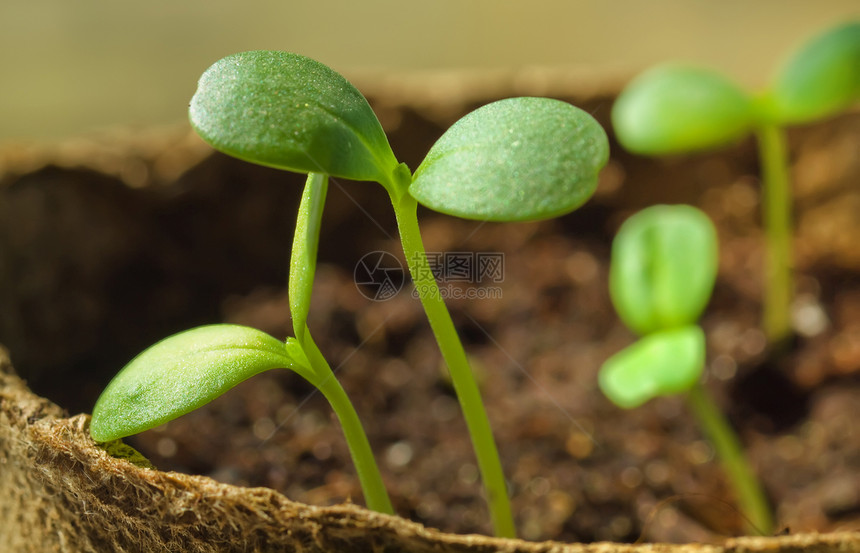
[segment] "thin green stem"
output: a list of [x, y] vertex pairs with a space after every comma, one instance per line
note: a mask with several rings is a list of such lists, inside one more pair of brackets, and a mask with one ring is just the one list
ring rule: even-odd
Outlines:
[[791, 332], [790, 317], [790, 308], [793, 292], [792, 265], [792, 249], [791, 196], [787, 157], [787, 147], [785, 133], [782, 128], [772, 123], [764, 122], [756, 129], [762, 170], [763, 195], [762, 204], [762, 215], [766, 238], [766, 259], [763, 314], [763, 328], [771, 344], [777, 344], [788, 338]]
[[715, 448], [737, 497], [740, 509], [746, 517], [753, 533], [759, 532], [763, 535], [771, 535], [773, 531], [773, 522], [771, 511], [760, 483], [747, 462], [737, 435], [701, 384], [696, 384], [688, 394], [688, 403], [698, 419], [705, 433]]
[[393, 515], [393, 509], [366, 435], [354, 408], [313, 339], [306, 323], [311, 297], [316, 264], [321, 219], [327, 191], [328, 177], [322, 174], [310, 173], [304, 189], [297, 219], [290, 262], [290, 271], [288, 284], [290, 309], [296, 339], [308, 359], [312, 373], [311, 383], [321, 391], [331, 405], [341, 424], [348, 447], [360, 481], [368, 508]]
[[415, 287], [447, 366], [467, 424], [482, 477], [496, 536], [515, 537], [515, 527], [503, 471], [490, 424], [483, 403], [477, 383], [470, 368], [466, 354], [429, 265], [417, 220], [417, 202], [407, 193], [398, 199], [392, 198], [404, 252]]
[[290, 268], [288, 286], [290, 312], [295, 336], [301, 344], [306, 328], [306, 322], [309, 310], [315, 272], [322, 215], [328, 186], [328, 176], [320, 173], [309, 173], [303, 192], [297, 216], [290, 260]]
[[340, 423], [364, 494], [367, 507], [375, 511], [388, 514], [394, 514], [394, 510], [372, 452], [370, 444], [357, 414], [345, 391], [337, 380], [332, 370], [312, 339], [310, 332], [305, 331], [304, 350], [317, 377], [313, 383], [328, 400]]

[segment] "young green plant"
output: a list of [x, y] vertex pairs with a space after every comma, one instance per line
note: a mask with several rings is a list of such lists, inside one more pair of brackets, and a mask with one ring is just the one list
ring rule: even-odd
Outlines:
[[765, 276], [762, 325], [771, 343], [778, 343], [790, 336], [790, 308], [793, 291], [792, 277], [790, 184], [785, 133], [785, 126], [818, 121], [841, 111], [860, 100], [860, 21], [853, 21], [833, 28], [812, 39], [787, 60], [766, 90], [758, 94], [750, 94], [723, 75], [705, 68], [683, 65], [667, 65], [654, 68], [635, 79], [619, 96], [612, 112], [612, 121], [619, 143], [632, 152], [649, 155], [664, 155], [717, 148], [737, 141], [752, 132], [758, 139], [763, 185], [762, 216], [766, 239]]
[[646, 209], [629, 218], [621, 227], [613, 243], [610, 272], [610, 296], [621, 320], [642, 338], [607, 360], [599, 372], [599, 386], [606, 396], [619, 407], [632, 409], [655, 397], [687, 393], [688, 402], [722, 461], [741, 508], [753, 531], [769, 534], [773, 525], [770, 512], [761, 487], [745, 459], [739, 440], [731, 427], [699, 381], [705, 365], [705, 334], [696, 322], [709, 300], [716, 277], [718, 258], [718, 246], [715, 229], [706, 215], [694, 207], [682, 205], [658, 205]]
[[241, 382], [261, 372], [281, 368], [291, 369], [317, 388], [329, 402], [340, 422], [369, 508], [386, 513], [393, 513], [393, 508], [356, 411], [311, 337], [306, 321], [316, 263], [316, 253], [322, 209], [327, 187], [327, 176], [313, 173], [309, 175], [303, 192], [294, 236], [289, 283], [290, 308], [295, 335], [284, 342], [258, 330], [244, 326], [221, 324], [198, 327], [169, 337], [144, 351], [123, 368], [103, 391], [94, 408], [90, 428], [91, 435], [97, 442], [109, 442], [155, 427], [189, 412], [213, 400]]
[[[381, 125], [364, 97], [342, 76], [319, 62], [290, 52], [254, 51], [232, 55], [215, 63], [202, 76], [190, 107], [190, 123], [202, 138], [218, 150], [253, 163], [308, 174], [292, 255], [289, 291], [295, 337], [286, 340], [293, 357], [277, 356], [277, 364], [291, 367], [319, 387], [334, 380], [306, 325], [313, 274], [319, 231], [319, 222], [328, 176], [382, 184], [393, 206], [407, 265], [450, 374], [471, 436], [496, 534], [511, 537], [515, 532], [503, 471], [485, 408], [465, 352], [428, 263], [417, 220], [417, 204], [451, 215], [487, 221], [523, 221], [544, 219], [570, 212], [586, 201], [595, 190], [598, 173], [608, 160], [608, 141], [604, 131], [590, 115], [563, 101], [533, 97], [504, 99], [484, 106], [460, 119], [435, 143], [414, 174], [396, 159]], [[100, 418], [122, 418], [134, 400], [134, 390], [125, 390], [122, 402], [104, 411]], [[146, 380], [144, 368], [134, 378]]]

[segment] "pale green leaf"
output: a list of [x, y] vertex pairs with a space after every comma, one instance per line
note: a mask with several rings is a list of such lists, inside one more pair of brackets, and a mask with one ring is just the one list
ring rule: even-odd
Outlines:
[[613, 356], [604, 363], [598, 375], [599, 387], [611, 401], [620, 407], [630, 409], [638, 406], [655, 397], [678, 394], [688, 391], [698, 382], [705, 364], [705, 337], [702, 329], [695, 324], [650, 334]]
[[589, 114], [567, 103], [554, 99], [525, 97], [502, 100], [481, 107], [456, 122], [433, 146], [415, 173], [409, 192], [422, 204], [437, 211], [465, 218], [492, 221], [521, 221], [551, 218], [571, 211], [583, 204], [594, 192], [599, 171], [608, 161], [608, 140], [602, 128]]
[[235, 325], [211, 325], [196, 328], [171, 336], [152, 346], [136, 357], [118, 373], [101, 394], [93, 410], [90, 432], [95, 441], [105, 442], [147, 430], [187, 413], [209, 402], [241, 382], [263, 371], [278, 368], [294, 369], [308, 380], [312, 378], [306, 359], [297, 359], [301, 351], [292, 346], [290, 354], [286, 344], [256, 329]]
[[776, 121], [783, 123], [800, 123], [817, 120], [839, 112], [849, 107], [860, 99], [860, 21], [853, 21], [833, 28], [814, 38], [791, 57], [777, 75], [769, 96], [771, 115]]
[[720, 147], [737, 141], [749, 133], [754, 122], [754, 114], [751, 100], [744, 91], [720, 74], [703, 68], [680, 65], [666, 65], [653, 68], [633, 80], [618, 97], [612, 109], [612, 121], [616, 136], [621, 145], [632, 152], [649, 155], [673, 154]]
[[297, 54], [277, 51], [250, 51], [229, 56], [215, 63], [202, 76], [191, 102], [189, 114], [192, 125], [202, 138], [217, 149], [234, 156], [255, 163], [303, 173], [315, 172], [357, 180], [371, 180], [387, 184], [398, 166], [379, 121], [361, 93], [341, 75], [321, 63]]
[[685, 205], [657, 205], [642, 210], [624, 222], [613, 241], [610, 270], [610, 292], [613, 303], [620, 317], [628, 327], [640, 334], [693, 323], [698, 319], [710, 299], [718, 267], [718, 242], [715, 228], [708, 217], [698, 209]]

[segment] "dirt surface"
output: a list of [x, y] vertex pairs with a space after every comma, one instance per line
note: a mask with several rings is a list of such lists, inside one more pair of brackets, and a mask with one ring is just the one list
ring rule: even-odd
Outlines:
[[[594, 198], [577, 212], [550, 222], [510, 225], [480, 224], [423, 212], [420, 218], [428, 252], [504, 256], [502, 278], [462, 282], [449, 275], [442, 283], [479, 379], [509, 480], [520, 536], [530, 540], [706, 542], [745, 531], [718, 462], [681, 398], [659, 399], [627, 413], [612, 406], [595, 387], [599, 364], [635, 339], [616, 318], [607, 294], [608, 253], [614, 231], [634, 210], [657, 203], [693, 203], [710, 214], [721, 234], [721, 266], [714, 297], [702, 320], [709, 346], [707, 384], [736, 427], [774, 507], [780, 531], [860, 530], [860, 252], [855, 239], [860, 229], [860, 114], [791, 132], [797, 208], [795, 338], [786, 352], [769, 352], [758, 325], [761, 259], [757, 164], [752, 141], [716, 154], [657, 161], [628, 156], [613, 144], [613, 157]], [[41, 166], [23, 150], [5, 154], [7, 170], [0, 183], [0, 339], [33, 389], [75, 412], [88, 411], [110, 376], [142, 348], [173, 332], [208, 322], [226, 321], [252, 325], [282, 338], [290, 332], [285, 286], [288, 249], [302, 178], [212, 155], [180, 137], [97, 166]], [[408, 283], [391, 299], [373, 302], [355, 283], [354, 269], [364, 254], [381, 251], [402, 258], [386, 196], [378, 185], [334, 182], [327, 203], [309, 326], [364, 421], [398, 514], [444, 531], [490, 533], [475, 461], [451, 384], [421, 309]], [[296, 375], [283, 371], [256, 376], [205, 408], [128, 440], [162, 469], [208, 475], [226, 483], [273, 488], [298, 501], [324, 506], [362, 498], [341, 432], [324, 400]], [[455, 115], [379, 107], [396, 152], [412, 167]], [[611, 99], [598, 97], [583, 105], [606, 124]], [[186, 167], [169, 161], [179, 150], [198, 160]]]

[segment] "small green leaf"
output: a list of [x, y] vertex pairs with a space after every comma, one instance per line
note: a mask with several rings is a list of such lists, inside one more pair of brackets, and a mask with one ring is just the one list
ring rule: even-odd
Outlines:
[[229, 56], [213, 64], [202, 76], [191, 102], [189, 114], [192, 125], [202, 138], [217, 149], [239, 158], [259, 164], [303, 173], [317, 172], [355, 180], [371, 180], [387, 184], [398, 165], [380, 123], [362, 94], [342, 76], [321, 63], [300, 55], [276, 51], [250, 51]]
[[776, 121], [783, 123], [800, 123], [817, 120], [841, 111], [860, 100], [860, 21], [853, 21], [834, 28], [814, 38], [791, 57], [779, 73], [774, 83], [769, 97], [771, 114]]
[[620, 407], [628, 409], [636, 407], [655, 397], [682, 393], [689, 390], [697, 383], [703, 370], [705, 361], [705, 337], [702, 329], [695, 324], [650, 334], [608, 359], [601, 368], [598, 378], [600, 388], [611, 401]]
[[409, 192], [420, 203], [434, 210], [464, 218], [494, 221], [520, 221], [544, 219], [570, 212], [585, 202], [595, 190], [598, 173], [608, 160], [608, 140], [602, 128], [588, 113], [560, 100], [524, 97], [502, 100], [481, 107], [456, 122], [433, 146], [415, 173]]
[[708, 69], [678, 65], [666, 65], [651, 69], [633, 80], [618, 97], [612, 109], [612, 122], [618, 140], [626, 149], [639, 154], [656, 155], [681, 153], [718, 147], [738, 141], [750, 132], [753, 121], [752, 102], [746, 93], [725, 77]]
[[621, 226], [613, 242], [610, 270], [610, 292], [613, 303], [620, 317], [629, 328], [642, 335], [655, 331], [690, 324], [697, 320], [709, 300], [715, 282], [718, 265], [718, 242], [714, 226], [705, 214], [692, 206], [680, 205], [659, 205], [647, 208], [632, 216]]
[[109, 441], [97, 445], [112, 457], [119, 459], [123, 459], [141, 468], [152, 469], [156, 469], [152, 462], [139, 452], [125, 443], [120, 439]]
[[211, 401], [239, 383], [263, 371], [278, 368], [293, 369], [308, 380], [313, 379], [305, 359], [297, 359], [298, 350], [256, 329], [235, 325], [210, 325], [196, 328], [171, 336], [147, 349], [135, 358], [118, 373], [101, 394], [94, 407], [90, 428], [91, 435], [97, 442], [105, 442], [137, 433], [152, 428], [189, 412]]

